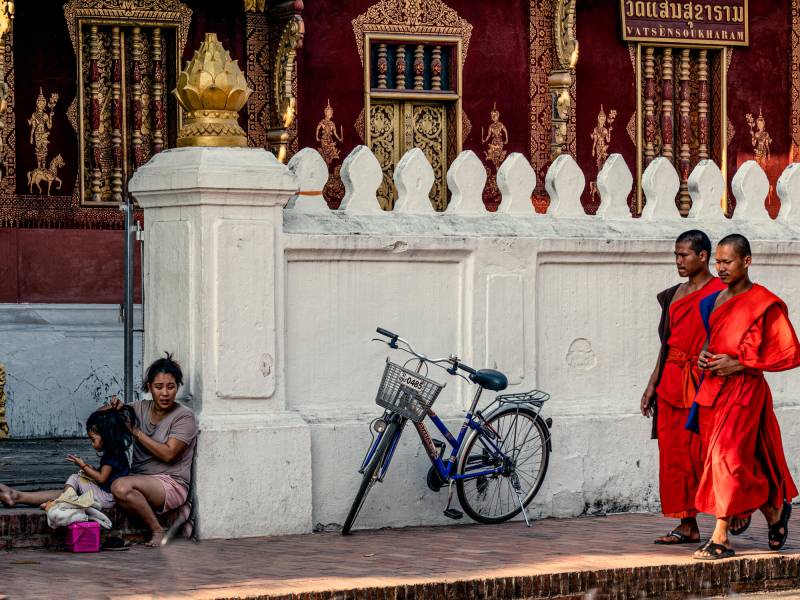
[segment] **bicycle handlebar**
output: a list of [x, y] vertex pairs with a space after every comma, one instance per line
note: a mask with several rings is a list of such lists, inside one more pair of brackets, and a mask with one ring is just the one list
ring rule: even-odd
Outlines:
[[476, 375], [476, 370], [460, 362], [457, 356], [453, 355], [449, 357], [436, 359], [430, 358], [422, 354], [416, 352], [408, 341], [402, 338], [397, 334], [383, 328], [379, 327], [376, 330], [377, 333], [391, 339], [388, 343], [391, 348], [406, 350], [397, 346], [398, 340], [407, 346], [407, 351], [423, 361], [436, 364], [441, 367], [438, 363], [446, 363], [451, 364], [449, 368], [442, 367], [452, 375], [457, 375], [456, 370], [459, 369], [472, 375]]

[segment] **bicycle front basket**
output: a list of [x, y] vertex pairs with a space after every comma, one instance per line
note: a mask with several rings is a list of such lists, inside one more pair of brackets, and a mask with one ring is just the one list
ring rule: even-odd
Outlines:
[[415, 422], [423, 421], [427, 409], [431, 407], [444, 386], [415, 372], [393, 363], [387, 359], [385, 368], [376, 398], [376, 403], [383, 407]]

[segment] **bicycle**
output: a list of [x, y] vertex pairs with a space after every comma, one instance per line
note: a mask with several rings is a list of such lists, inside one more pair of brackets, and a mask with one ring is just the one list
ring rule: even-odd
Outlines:
[[[389, 339], [374, 339], [413, 356], [402, 366], [387, 360], [375, 402], [384, 409], [383, 416], [371, 422], [372, 441], [358, 470], [364, 477], [342, 528], [342, 535], [349, 534], [371, 488], [385, 477], [407, 422], [412, 421], [431, 463], [425, 482], [431, 490], [437, 492], [448, 485], [448, 499], [444, 514], [451, 519], [461, 519], [464, 513], [451, 507], [455, 487], [460, 505], [471, 518], [480, 523], [493, 524], [507, 521], [522, 512], [527, 526], [530, 522], [526, 508], [539, 490], [546, 474], [551, 450], [551, 419], [541, 417], [541, 410], [550, 395], [537, 389], [522, 393], [499, 395], [482, 411], [476, 409], [484, 389], [497, 392], [507, 388], [507, 377], [499, 371], [488, 369], [474, 370], [454, 355], [444, 358], [430, 358], [415, 351], [408, 341], [380, 326], [376, 332]], [[451, 375], [460, 377], [478, 386], [457, 436], [453, 435], [432, 409], [432, 405], [445, 385], [428, 378], [427, 364], [437, 365]], [[445, 459], [447, 443], [432, 438], [423, 422], [427, 416], [452, 447], [449, 457]], [[416, 361], [416, 371], [406, 367]]]

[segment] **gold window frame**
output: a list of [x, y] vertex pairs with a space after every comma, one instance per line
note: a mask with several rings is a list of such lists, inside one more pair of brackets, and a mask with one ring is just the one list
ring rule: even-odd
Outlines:
[[720, 170], [725, 183], [721, 200], [723, 212], [727, 213], [728, 200], [727, 156], [728, 134], [727, 93], [728, 80], [727, 75], [727, 67], [731, 50], [728, 46], [716, 45], [703, 45], [693, 44], [681, 45], [665, 43], [636, 43], [636, 66], [635, 71], [636, 87], [636, 198], [635, 198], [637, 214], [641, 215], [643, 208], [643, 192], [642, 185], [644, 154], [644, 144], [643, 133], [644, 129], [642, 67], [642, 47], [682, 49], [688, 47], [694, 50], [702, 49], [720, 52], [720, 128], [719, 132], [720, 146]]
[[[122, 8], [115, 2], [104, 0], [72, 0], [64, 5], [64, 15], [76, 58], [77, 78], [77, 121], [74, 125], [79, 138], [79, 200], [82, 207], [107, 207], [114, 204], [108, 200], [96, 201], [86, 198], [87, 161], [91, 160], [92, 149], [86, 138], [86, 107], [83, 51], [85, 40], [84, 29], [93, 25], [110, 27], [118, 26], [122, 35], [126, 28], [138, 27], [145, 28], [157, 27], [166, 30], [173, 30], [175, 65], [175, 78], [180, 72], [181, 57], [187, 42], [193, 11], [179, 0], [128, 0]], [[120, 44], [121, 78], [122, 142], [122, 176], [123, 196], [127, 191], [127, 183], [131, 174], [128, 170], [128, 99], [125, 93], [127, 79], [125, 65], [125, 41]], [[183, 123], [183, 111], [178, 105], [176, 115], [176, 124], [179, 131]], [[166, 103], [170, 98], [170, 90], [164, 89]]]

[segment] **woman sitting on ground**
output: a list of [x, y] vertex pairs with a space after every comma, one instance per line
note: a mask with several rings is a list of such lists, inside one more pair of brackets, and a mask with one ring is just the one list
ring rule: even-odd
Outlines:
[[[153, 547], [160, 546], [164, 538], [164, 531], [156, 515], [174, 510], [186, 504], [192, 477], [191, 469], [196, 446], [197, 422], [192, 411], [176, 401], [176, 395], [183, 381], [183, 375], [180, 367], [168, 353], [165, 358], [158, 359], [147, 369], [143, 390], [151, 394], [153, 400], [141, 400], [131, 403], [139, 425], [130, 429], [134, 440], [130, 475], [116, 479], [111, 486], [111, 491], [118, 505], [127, 511], [138, 515], [150, 530], [152, 536], [147, 545]], [[120, 409], [124, 404], [114, 397], [108, 405], [109, 409]]]

